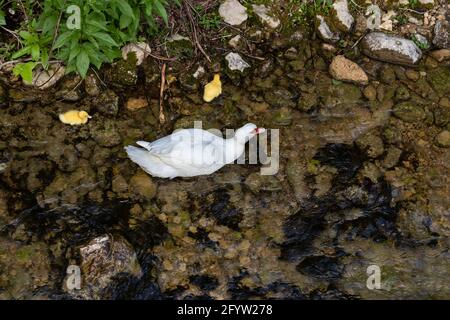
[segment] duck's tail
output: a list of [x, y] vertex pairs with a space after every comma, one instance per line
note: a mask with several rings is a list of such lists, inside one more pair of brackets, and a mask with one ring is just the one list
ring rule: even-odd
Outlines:
[[153, 157], [147, 150], [140, 148], [132, 146], [127, 146], [124, 148], [127, 153], [129, 158], [134, 162], [140, 166], [144, 171], [153, 176], [165, 178], [171, 178], [175, 176], [172, 168], [168, 166], [163, 163], [157, 158]]

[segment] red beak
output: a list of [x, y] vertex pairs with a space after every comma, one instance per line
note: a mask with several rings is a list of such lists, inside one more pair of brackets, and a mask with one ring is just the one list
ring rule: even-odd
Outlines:
[[253, 130], [255, 134], [259, 134], [265, 132], [265, 129], [263, 128], [256, 128]]

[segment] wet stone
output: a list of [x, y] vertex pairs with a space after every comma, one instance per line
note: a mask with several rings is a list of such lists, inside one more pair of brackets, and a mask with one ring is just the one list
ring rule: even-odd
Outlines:
[[436, 145], [438, 145], [440, 147], [446, 148], [450, 147], [450, 131], [446, 130], [444, 130], [437, 135], [436, 140]]
[[421, 121], [425, 119], [426, 118], [426, 114], [424, 110], [419, 106], [410, 102], [403, 102], [396, 105], [393, 110], [393, 114], [400, 119], [406, 122], [409, 122], [413, 123]]
[[99, 112], [105, 115], [111, 116], [115, 116], [118, 114], [119, 108], [119, 98], [115, 93], [115, 92], [111, 90], [108, 90], [103, 92], [98, 96], [94, 98], [93, 103], [96, 107]]
[[247, 178], [246, 177], [245, 183], [251, 191], [257, 194], [261, 191], [277, 191], [281, 190], [281, 185], [278, 179], [275, 177], [271, 175], [262, 175], [258, 172], [250, 174]]
[[140, 199], [145, 201], [154, 198], [156, 194], [157, 188], [156, 184], [155, 184], [150, 176], [143, 171], [139, 170], [137, 174], [132, 177], [129, 183], [130, 187], [130, 191], [134, 196], [135, 198]]
[[363, 135], [356, 140], [356, 143], [360, 149], [365, 150], [370, 158], [376, 158], [383, 154], [384, 152], [384, 145], [382, 139], [376, 134], [372, 132], [370, 132]]
[[81, 266], [83, 277], [83, 289], [79, 292], [73, 292], [74, 295], [81, 295], [91, 299], [98, 299], [102, 298], [102, 291], [108, 287], [113, 282], [115, 277], [122, 273], [128, 274], [138, 278], [142, 276], [142, 271], [133, 248], [122, 236], [116, 235], [103, 235], [91, 240], [90, 242], [80, 248], [80, 253], [82, 260]]
[[365, 36], [362, 41], [362, 49], [365, 54], [374, 59], [375, 59], [396, 64], [413, 65], [419, 62], [422, 56], [422, 52], [413, 41], [379, 32], [372, 32]]

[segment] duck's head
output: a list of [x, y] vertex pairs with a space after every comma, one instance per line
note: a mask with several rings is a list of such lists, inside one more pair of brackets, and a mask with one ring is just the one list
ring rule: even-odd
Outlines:
[[86, 111], [81, 111], [79, 112], [78, 113], [78, 117], [83, 121], [88, 121], [86, 120], [92, 117], [90, 116], [89, 115]]
[[237, 140], [241, 141], [246, 142], [255, 136], [266, 131], [264, 130], [266, 129], [257, 127], [256, 125], [252, 123], [248, 123], [242, 127], [237, 130], [235, 136]]

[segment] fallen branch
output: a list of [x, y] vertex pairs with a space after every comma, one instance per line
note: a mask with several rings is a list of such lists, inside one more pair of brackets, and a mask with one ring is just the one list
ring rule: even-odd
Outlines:
[[165, 85], [165, 78], [166, 64], [164, 63], [162, 67], [161, 74], [160, 96], [159, 107], [159, 120], [161, 124], [164, 124], [165, 122], [165, 118], [163, 108], [164, 93]]

